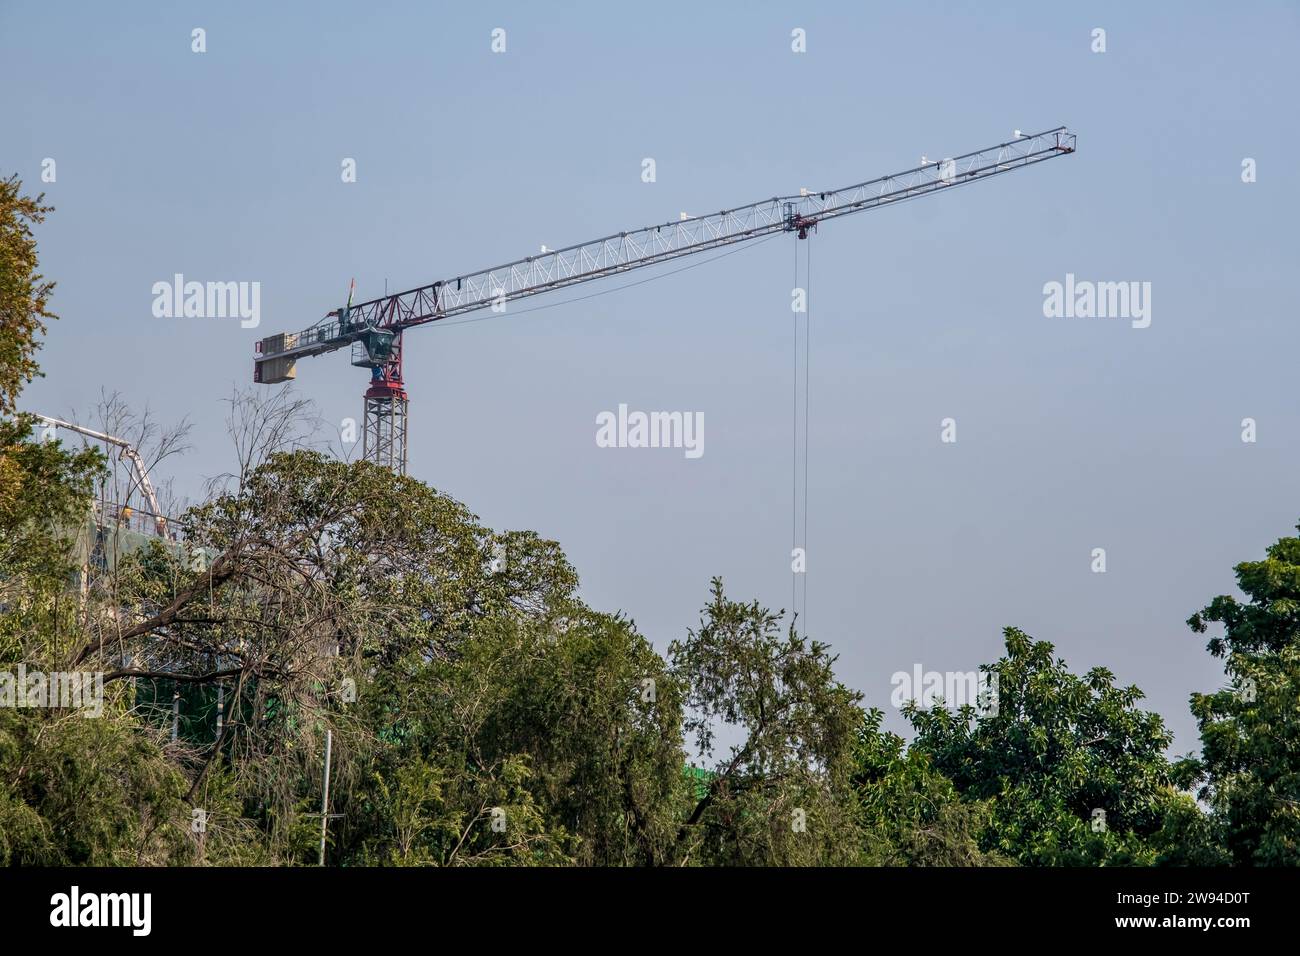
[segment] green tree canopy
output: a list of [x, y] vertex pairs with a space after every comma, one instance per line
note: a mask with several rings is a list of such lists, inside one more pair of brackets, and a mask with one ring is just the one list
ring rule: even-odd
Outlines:
[[1236, 580], [1247, 601], [1221, 594], [1187, 621], [1194, 632], [1205, 633], [1211, 624], [1222, 624], [1223, 635], [1209, 638], [1207, 650], [1224, 661], [1228, 685], [1212, 693], [1192, 695], [1191, 706], [1199, 726], [1203, 748], [1201, 757], [1184, 765], [1189, 779], [1202, 783], [1200, 797], [1211, 805], [1227, 851], [1237, 865], [1300, 865], [1300, 555], [1300, 537], [1289, 536], [1268, 547], [1265, 559], [1237, 564]]
[[916, 731], [915, 748], [930, 756], [936, 770], [948, 777], [967, 800], [992, 801], [992, 816], [981, 842], [983, 847], [1030, 865], [1153, 863], [1159, 852], [1153, 840], [1163, 827], [1166, 808], [1176, 795], [1165, 750], [1173, 739], [1158, 715], [1135, 707], [1143, 696], [1139, 688], [1115, 686], [1113, 673], [1098, 666], [1082, 676], [1072, 674], [1048, 642], [1034, 640], [1016, 628], [1005, 629], [1006, 656], [984, 669], [996, 677], [997, 712], [979, 716], [969, 705], [954, 713], [939, 707], [922, 710], [911, 704], [906, 711]]
[[56, 318], [47, 308], [54, 286], [38, 272], [37, 244], [32, 229], [32, 225], [41, 223], [52, 208], [43, 204], [43, 194], [34, 198], [23, 195], [21, 181], [14, 175], [0, 181], [0, 414], [12, 413], [16, 399], [23, 386], [39, 373], [35, 355], [40, 346], [39, 336], [47, 330], [43, 321]]

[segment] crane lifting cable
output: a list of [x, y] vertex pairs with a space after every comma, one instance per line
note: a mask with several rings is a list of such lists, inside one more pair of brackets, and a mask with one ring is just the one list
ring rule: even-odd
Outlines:
[[792, 621], [798, 621], [806, 634], [807, 627], [808, 529], [809, 497], [809, 453], [811, 346], [811, 243], [804, 244], [805, 258], [802, 283], [800, 277], [798, 246], [795, 247], [794, 328], [792, 363], [792, 388], [791, 525]]

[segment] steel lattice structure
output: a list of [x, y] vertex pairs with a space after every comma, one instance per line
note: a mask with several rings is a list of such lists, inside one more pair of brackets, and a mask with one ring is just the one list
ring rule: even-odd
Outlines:
[[385, 466], [401, 474], [405, 474], [407, 463], [406, 453], [409, 401], [404, 395], [396, 396], [385, 394], [367, 395], [364, 400], [363, 458]]
[[1011, 141], [839, 189], [780, 196], [707, 215], [626, 231], [338, 309], [302, 332], [269, 337], [258, 343], [253, 380], [269, 384], [294, 378], [296, 360], [352, 346], [352, 364], [372, 369], [371, 385], [366, 394], [364, 457], [404, 472], [406, 465], [406, 426], [408, 401], [401, 375], [401, 332], [417, 326], [487, 308], [503, 310], [508, 302], [782, 232], [794, 232], [803, 240], [820, 222], [969, 184], [1074, 152], [1077, 137], [1064, 126], [1036, 134], [1018, 136]]

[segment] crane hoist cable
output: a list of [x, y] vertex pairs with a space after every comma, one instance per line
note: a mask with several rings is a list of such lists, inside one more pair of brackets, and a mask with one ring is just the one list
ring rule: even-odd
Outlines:
[[[792, 452], [791, 456], [792, 600], [791, 606], [792, 620], [800, 620], [806, 632], [807, 610], [809, 485], [811, 298], [811, 242], [806, 242], [802, 284], [799, 278], [798, 246], [795, 247], [795, 267], [794, 294], [801, 297], [798, 308], [794, 309], [792, 363]], [[801, 314], [803, 338], [800, 342]]]

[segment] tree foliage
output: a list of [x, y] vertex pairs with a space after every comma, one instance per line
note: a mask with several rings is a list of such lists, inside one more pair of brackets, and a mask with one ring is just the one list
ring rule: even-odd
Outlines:
[[834, 679], [834, 658], [826, 644], [804, 638], [791, 626], [781, 634], [779, 616], [757, 605], [727, 599], [720, 579], [713, 579], [711, 599], [698, 628], [668, 648], [672, 672], [685, 691], [685, 730], [701, 753], [712, 756], [719, 745], [719, 730], [738, 731], [742, 738], [719, 760], [680, 832], [681, 853], [694, 862], [726, 865], [852, 863], [859, 851], [847, 802], [860, 695]]
[[15, 407], [14, 403], [23, 386], [39, 373], [35, 355], [40, 346], [39, 337], [47, 330], [44, 322], [57, 317], [47, 309], [54, 286], [39, 273], [37, 246], [31, 226], [41, 223], [52, 208], [43, 204], [43, 194], [33, 198], [23, 195], [21, 181], [14, 175], [0, 180], [0, 414], [10, 414]]
[[1200, 797], [1213, 808], [1222, 844], [1236, 865], [1300, 865], [1300, 679], [1300, 537], [1289, 536], [1268, 547], [1265, 559], [1237, 564], [1236, 580], [1247, 601], [1228, 595], [1218, 596], [1188, 620], [1189, 627], [1202, 634], [1213, 624], [1222, 624], [1223, 635], [1211, 637], [1206, 647], [1213, 656], [1224, 659], [1228, 685], [1212, 693], [1192, 695], [1191, 704], [1202, 736], [1203, 752], [1199, 760], [1188, 760], [1185, 770], [1190, 779], [1201, 783]]
[[958, 710], [906, 708], [916, 732], [915, 748], [931, 756], [935, 766], [966, 798], [992, 802], [992, 817], [981, 841], [984, 848], [1032, 865], [1153, 863], [1157, 857], [1150, 838], [1162, 829], [1166, 802], [1174, 796], [1170, 769], [1164, 754], [1172, 739], [1159, 716], [1134, 706], [1143, 696], [1139, 688], [1115, 686], [1113, 673], [1099, 666], [1080, 676], [1071, 673], [1048, 642], [1036, 641], [1014, 627], [1005, 629], [1006, 656], [984, 669], [997, 677], [997, 712], [978, 716], [972, 706]]
[[901, 736], [880, 729], [884, 712], [874, 708], [864, 714], [858, 733], [854, 756], [853, 783], [866, 861], [885, 866], [995, 866], [1008, 864], [1011, 860], [995, 851], [987, 852], [980, 845], [981, 836], [990, 827], [992, 800], [964, 800], [954, 784], [934, 767], [932, 756], [919, 748], [909, 748]]

